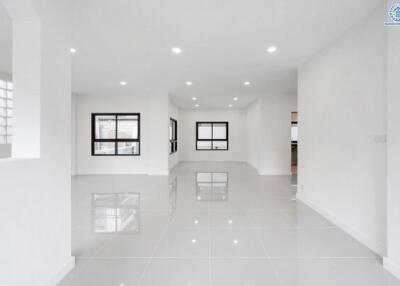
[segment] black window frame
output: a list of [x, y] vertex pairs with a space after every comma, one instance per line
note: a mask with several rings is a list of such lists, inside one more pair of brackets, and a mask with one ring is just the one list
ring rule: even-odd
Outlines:
[[170, 142], [169, 149], [169, 153], [170, 155], [176, 153], [178, 150], [178, 141], [177, 143], [178, 137], [178, 125], [177, 120], [171, 117], [170, 118], [170, 126], [172, 126], [172, 138], [169, 139], [169, 144]]
[[[196, 122], [196, 143], [195, 141], [196, 147], [196, 151], [228, 151], [229, 149], [229, 122], [225, 121], [200, 121]], [[226, 126], [226, 139], [213, 139], [213, 125], [215, 124], [225, 124]], [[211, 139], [199, 139], [199, 125], [202, 124], [211, 124]], [[198, 142], [201, 141], [210, 141], [211, 143], [211, 149], [199, 149], [198, 146]], [[219, 142], [225, 142], [226, 140], [226, 149], [213, 149], [213, 145], [214, 141]]]
[[[91, 155], [94, 156], [141, 156], [141, 117], [140, 113], [92, 113], [91, 116]], [[96, 120], [96, 116], [115, 116], [116, 126], [116, 139], [95, 139], [96, 134], [95, 130]], [[138, 134], [137, 139], [117, 139], [118, 133], [118, 116], [137, 116], [138, 120]], [[118, 154], [118, 142], [138, 142], [138, 154]], [[95, 154], [95, 142], [104, 142], [115, 143], [114, 148], [114, 154]]]

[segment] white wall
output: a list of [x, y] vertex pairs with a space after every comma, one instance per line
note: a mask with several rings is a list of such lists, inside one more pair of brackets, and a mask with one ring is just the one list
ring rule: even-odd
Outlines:
[[77, 95], [72, 93], [71, 98], [71, 174], [72, 176], [76, 175], [76, 139], [77, 129], [76, 131], [77, 125], [76, 119], [77, 115]]
[[259, 172], [262, 175], [291, 175], [291, 112], [296, 111], [297, 107], [297, 97], [292, 94], [271, 94], [261, 98], [261, 125], [259, 131], [261, 134]]
[[[387, 219], [388, 236], [387, 239], [387, 257], [384, 261], [384, 266], [400, 279], [400, 194], [399, 190], [400, 158], [400, 131], [399, 127], [400, 121], [400, 99], [398, 85], [400, 74], [400, 55], [399, 51], [400, 41], [400, 29], [397, 27], [388, 28], [388, 67], [387, 71], [388, 77], [388, 86], [387, 90], [388, 98], [388, 102], [387, 106], [388, 110], [387, 121], [388, 125], [387, 132], [388, 136], [387, 149], [387, 202], [388, 206]], [[388, 7], [392, 6], [392, 1], [389, 1]]]
[[261, 134], [260, 130], [261, 124], [261, 100], [257, 100], [257, 101], [248, 106], [246, 110], [246, 129], [247, 153], [246, 162], [258, 171], [260, 164], [260, 148], [262, 147], [261, 140]]
[[256, 102], [249, 106], [246, 113], [247, 121], [247, 162], [252, 166], [257, 169], [260, 175], [290, 175], [291, 169], [291, 139], [290, 135], [291, 121], [291, 112], [297, 111], [297, 97], [293, 94], [269, 94], [260, 97]]
[[[0, 285], [30, 285], [35, 286], [54, 285], [63, 274], [74, 266], [74, 260], [71, 256], [70, 189], [71, 158], [70, 153], [70, 105], [71, 83], [70, 56], [69, 5], [67, 0], [53, 1], [48, 0], [32, 1], [3, 0], [14, 22], [14, 31], [13, 76], [15, 87], [15, 99], [14, 109], [17, 117], [25, 108], [24, 96], [33, 95], [30, 99], [36, 100], [31, 107], [40, 106], [40, 110], [33, 125], [26, 122], [30, 116], [19, 118], [19, 128], [27, 130], [33, 126], [40, 148], [40, 154], [36, 152], [36, 147], [33, 143], [36, 158], [0, 159], [0, 177], [1, 185], [0, 216], [2, 220], [0, 234]], [[37, 27], [40, 20], [40, 30], [34, 31], [25, 24], [30, 23]], [[31, 45], [26, 45], [26, 40], [36, 41]], [[31, 53], [39, 46], [39, 54]], [[18, 144], [18, 136], [12, 142]], [[19, 146], [25, 145], [29, 148], [23, 141]], [[34, 125], [40, 123], [39, 129]], [[19, 56], [25, 57], [23, 61]]]
[[[141, 174], [164, 175], [168, 175], [168, 126], [169, 122], [168, 111], [168, 96], [114, 96], [110, 97], [102, 96], [79, 96], [77, 97], [76, 118], [77, 125], [76, 130], [76, 174]], [[141, 156], [91, 156], [91, 113], [101, 113], [103, 112], [137, 112], [141, 114], [141, 128], [140, 132], [141, 141], [140, 146], [141, 152]]]
[[[179, 131], [179, 129], [177, 135], [178, 143], [178, 147], [177, 152], [174, 153], [169, 155], [169, 170], [170, 170], [176, 166], [179, 162], [180, 161], [179, 156], [181, 147], [182, 147], [180, 143], [182, 142]], [[169, 101], [169, 117], [174, 119], [177, 120], [177, 121], [178, 129], [181, 123], [179, 117], [179, 110], [177, 106], [170, 100]]]
[[299, 189], [298, 198], [309, 204], [377, 253], [384, 254], [386, 245], [385, 229], [386, 147], [383, 137], [386, 133], [385, 120], [385, 108], [386, 31], [383, 25], [384, 19], [384, 11], [383, 7], [350, 30], [332, 45], [313, 57], [310, 61], [299, 69], [298, 93], [299, 101]]
[[[246, 155], [245, 137], [246, 131], [246, 118], [245, 111], [238, 109], [232, 109], [230, 110], [181, 110], [179, 116], [178, 129], [179, 143], [180, 153], [179, 157], [180, 161], [246, 161]], [[229, 151], [196, 151], [196, 121], [229, 121]]]

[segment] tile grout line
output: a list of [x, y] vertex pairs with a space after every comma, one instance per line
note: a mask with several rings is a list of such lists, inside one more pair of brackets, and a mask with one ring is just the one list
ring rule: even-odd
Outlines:
[[162, 240], [165, 236], [167, 232], [169, 225], [169, 220], [168, 222], [164, 228], [161, 232], [160, 236], [158, 240], [155, 244], [150, 257], [148, 257], [148, 260], [137, 282], [137, 286], [140, 286], [142, 283], [146, 273], [147, 273], [151, 263], [153, 262], [156, 256], [155, 255], [158, 248], [161, 243]]
[[[280, 286], [282, 286], [284, 285], [277, 271], [273, 265], [271, 259], [271, 257], [268, 252], [263, 242], [259, 233], [259, 229], [254, 230], [254, 231], [258, 240], [262, 247], [265, 255], [270, 266], [272, 270], [274, 275], [278, 282]], [[246, 217], [251, 225], [253, 222], [246, 211], [244, 211]]]

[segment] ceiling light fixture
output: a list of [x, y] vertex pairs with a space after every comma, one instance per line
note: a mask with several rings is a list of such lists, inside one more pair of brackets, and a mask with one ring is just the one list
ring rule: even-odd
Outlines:
[[182, 51], [182, 49], [178, 47], [174, 47], [171, 49], [172, 53], [176, 54], [180, 54]]
[[233, 99], [234, 101], [238, 101], [238, 97], [234, 97]]
[[120, 81], [120, 85], [122, 86], [126, 86], [127, 84], [128, 83], [124, 81]]
[[250, 85], [251, 83], [249, 81], [245, 81], [244, 84], [246, 86]]
[[229, 104], [228, 107], [231, 108], [234, 106], [231, 104]]
[[70, 48], [70, 53], [75, 54], [77, 51], [75, 48]]
[[275, 46], [270, 46], [269, 48], [268, 46], [267, 52], [270, 53], [275, 53], [277, 51], [277, 47]]
[[198, 99], [196, 97], [192, 97], [192, 100], [195, 101]]
[[196, 103], [195, 107], [199, 107], [201, 105], [197, 104]]
[[187, 81], [186, 84], [187, 86], [191, 86], [192, 84], [192, 82], [191, 81]]

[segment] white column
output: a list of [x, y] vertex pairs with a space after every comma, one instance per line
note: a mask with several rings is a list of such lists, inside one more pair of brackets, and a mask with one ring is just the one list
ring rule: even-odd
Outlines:
[[149, 99], [149, 148], [148, 171], [148, 175], [168, 175], [168, 158], [169, 154], [168, 149], [168, 144], [169, 140], [168, 133], [169, 124], [168, 109], [169, 102], [168, 101], [168, 96], [166, 95], [151, 95]]
[[14, 91], [13, 122], [12, 157], [17, 158], [32, 158], [40, 156], [40, 121], [41, 67], [41, 33], [39, 20], [34, 20], [17, 19], [13, 21], [13, 75]]
[[[400, 41], [400, 27], [388, 27], [388, 34], [387, 81], [387, 109], [388, 113], [387, 118], [387, 210], [387, 256], [384, 260], [384, 267], [400, 279], [400, 189], [399, 185], [400, 171], [400, 98], [399, 89], [400, 67], [400, 55], [399, 51]], [[389, 8], [392, 4], [392, 1], [389, 1]]]

